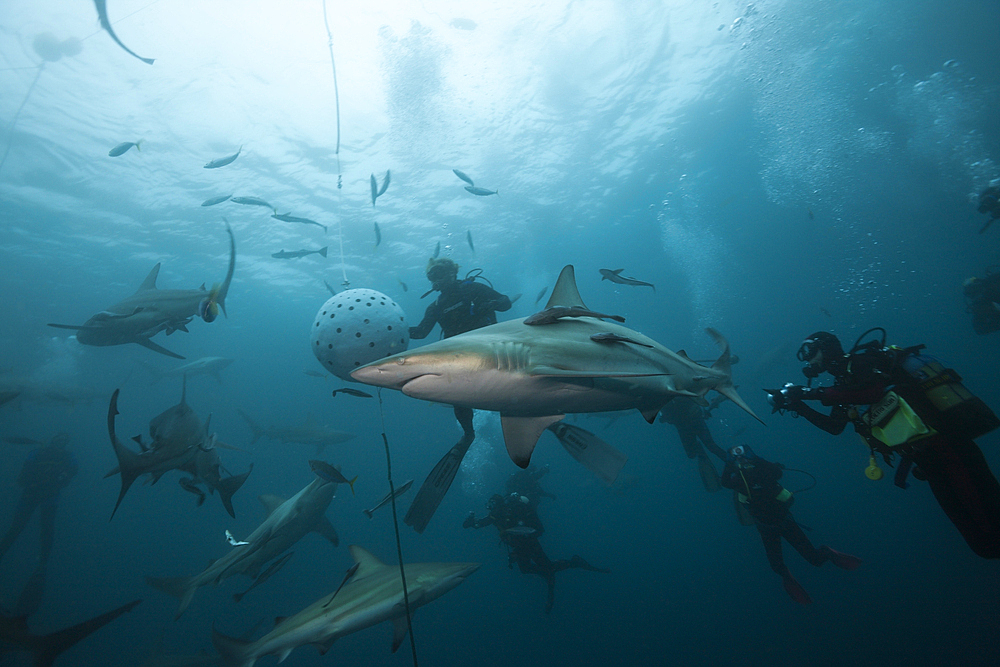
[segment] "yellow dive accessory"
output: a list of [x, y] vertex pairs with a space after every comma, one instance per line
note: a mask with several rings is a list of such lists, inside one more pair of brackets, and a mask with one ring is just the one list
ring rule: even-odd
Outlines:
[[933, 435], [937, 432], [928, 427], [905, 400], [895, 392], [889, 391], [877, 404], [873, 405], [863, 417], [864, 421], [869, 425], [872, 436], [891, 448], [926, 437]]
[[883, 476], [883, 471], [878, 465], [874, 455], [872, 455], [869, 460], [869, 464], [865, 471], [866, 477], [874, 481], [880, 480]]

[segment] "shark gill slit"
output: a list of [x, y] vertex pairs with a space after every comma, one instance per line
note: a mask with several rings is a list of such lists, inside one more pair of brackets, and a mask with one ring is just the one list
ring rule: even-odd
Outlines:
[[384, 417], [384, 410], [381, 392], [381, 386], [376, 391], [378, 400], [381, 429], [381, 436], [383, 440], [386, 457], [387, 474], [395, 535], [398, 560], [404, 599], [404, 606], [406, 617], [412, 657], [414, 667], [418, 667], [418, 660], [414, 636], [414, 631], [411, 621], [411, 612], [401, 546], [401, 541], [398, 524], [398, 517], [396, 503], [396, 496], [392, 476], [390, 449], [386, 433]]

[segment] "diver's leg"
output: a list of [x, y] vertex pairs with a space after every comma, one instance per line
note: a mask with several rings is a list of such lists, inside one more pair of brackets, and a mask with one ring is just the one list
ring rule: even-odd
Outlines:
[[0, 542], [0, 560], [3, 557], [23, 530], [30, 518], [37, 504], [37, 500], [28, 497], [27, 492], [22, 492], [15, 509], [13, 519], [10, 527]]
[[922, 472], [926, 475], [928, 483], [939, 504], [975, 553], [983, 558], [1000, 558], [1000, 485], [990, 470], [978, 446], [973, 442], [954, 442], [943, 440], [923, 451], [917, 452], [912, 456]]
[[54, 540], [55, 518], [58, 501], [58, 497], [51, 497], [42, 501], [39, 508], [40, 528], [39, 559], [43, 564], [48, 562], [53, 546]]
[[778, 527], [757, 522], [757, 528], [760, 534], [770, 566], [783, 579], [783, 587], [792, 599], [801, 604], [808, 604], [812, 602], [808, 594], [794, 578], [783, 561], [781, 542], [781, 532]]

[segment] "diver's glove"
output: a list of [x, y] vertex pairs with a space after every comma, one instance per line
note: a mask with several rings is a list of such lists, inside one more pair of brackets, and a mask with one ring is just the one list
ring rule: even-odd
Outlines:
[[767, 401], [772, 407], [772, 413], [784, 410], [794, 410], [795, 405], [804, 400], [815, 399], [819, 399], [819, 390], [792, 384], [787, 382], [780, 390], [764, 390], [768, 395]]
[[476, 521], [474, 512], [470, 512], [463, 522], [463, 528], [470, 528], [475, 526]]

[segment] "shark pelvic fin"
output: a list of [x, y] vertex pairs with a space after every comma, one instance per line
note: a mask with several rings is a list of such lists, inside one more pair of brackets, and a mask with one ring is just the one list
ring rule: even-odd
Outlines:
[[153, 268], [139, 287], [136, 292], [157, 289], [156, 282], [161, 265], [159, 262]]
[[542, 432], [551, 425], [563, 419], [565, 415], [561, 414], [538, 417], [519, 417], [501, 414], [501, 422], [504, 438], [508, 453], [512, 461], [521, 468], [527, 468], [533, 451]]
[[583, 302], [575, 281], [575, 273], [573, 265], [566, 265], [562, 270], [551, 293], [550, 297], [545, 306], [546, 309], [556, 306], [571, 307], [577, 307], [590, 310]]
[[409, 626], [405, 612], [403, 615], [395, 617], [392, 621], [393, 625], [393, 635], [391, 651], [394, 653], [397, 651], [409, 630]]

